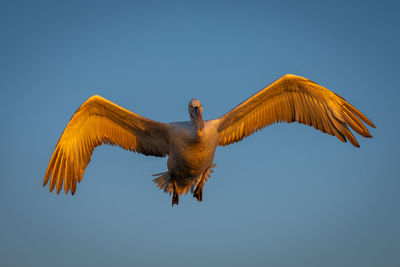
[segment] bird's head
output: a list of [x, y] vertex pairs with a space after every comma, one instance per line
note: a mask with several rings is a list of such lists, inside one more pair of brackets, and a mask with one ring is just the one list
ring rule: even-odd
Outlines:
[[202, 106], [200, 101], [196, 99], [192, 99], [189, 104], [188, 109], [190, 116], [191, 121], [193, 125], [195, 125], [200, 135], [201, 133], [202, 135], [204, 128], [204, 123], [202, 114], [203, 112]]

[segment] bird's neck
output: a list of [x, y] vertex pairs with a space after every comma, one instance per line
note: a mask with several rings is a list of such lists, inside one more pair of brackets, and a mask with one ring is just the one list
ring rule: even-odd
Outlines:
[[200, 129], [200, 128], [196, 121], [192, 119], [191, 118], [192, 128], [192, 132], [194, 135], [195, 139], [199, 140], [200, 139], [203, 137], [204, 133], [204, 128]]

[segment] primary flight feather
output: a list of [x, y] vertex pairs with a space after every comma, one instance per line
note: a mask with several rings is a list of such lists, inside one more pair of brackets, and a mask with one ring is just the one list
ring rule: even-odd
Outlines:
[[270, 124], [281, 122], [298, 122], [309, 125], [329, 135], [334, 135], [344, 143], [348, 139], [354, 146], [360, 147], [348, 126], [363, 137], [372, 137], [363, 123], [375, 128], [374, 124], [364, 115], [340, 96], [325, 88], [303, 77], [287, 74], [252, 96], [220, 118], [204, 121], [202, 116], [203, 110], [200, 100], [194, 99], [189, 103], [190, 122], [163, 123], [144, 118], [117, 105], [99, 96], [92, 96], [80, 106], [71, 119], [61, 136], [50, 160], [44, 179], [43, 187], [50, 181], [50, 193], [55, 187], [58, 194], [64, 185], [65, 193], [75, 193], [77, 182], [80, 182], [95, 147], [104, 144], [117, 145], [125, 149], [141, 153], [145, 155], [163, 157], [168, 155], [167, 171], [154, 176], [159, 176], [153, 180], [162, 191], [173, 194], [172, 205], [178, 204], [180, 194], [191, 192], [198, 201], [202, 201], [203, 187], [212, 172], [214, 155], [217, 145], [224, 146], [237, 142]]

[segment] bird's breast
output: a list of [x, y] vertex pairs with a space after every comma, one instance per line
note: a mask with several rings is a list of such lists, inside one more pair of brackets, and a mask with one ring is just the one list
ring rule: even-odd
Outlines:
[[218, 140], [217, 132], [210, 127], [209, 128], [205, 127], [203, 137], [197, 138], [188, 130], [176, 131], [171, 138], [171, 147], [168, 162], [168, 170], [177, 178], [185, 178], [196, 177], [206, 170], [212, 163]]

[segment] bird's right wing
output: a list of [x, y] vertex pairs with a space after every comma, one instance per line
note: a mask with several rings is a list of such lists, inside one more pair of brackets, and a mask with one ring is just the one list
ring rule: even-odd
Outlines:
[[76, 181], [80, 182], [85, 169], [89, 162], [93, 151], [95, 147], [104, 144], [117, 145], [125, 149], [138, 152], [145, 155], [160, 156], [166, 156], [169, 152], [169, 135], [168, 124], [150, 120], [142, 117], [123, 108], [97, 95], [91, 97], [85, 102], [80, 107], [73, 116], [59, 139], [49, 163], [44, 179], [43, 186], [45, 186], [50, 178], [50, 184], [49, 188], [51, 193], [56, 184], [57, 193], [59, 193], [64, 183], [65, 194], [70, 190], [73, 195], [76, 189]]
[[341, 141], [346, 142], [346, 137], [355, 147], [360, 146], [346, 125], [348, 125], [359, 134], [365, 137], [371, 137], [370, 133], [360, 120], [364, 121], [368, 125], [375, 128], [374, 124], [364, 115], [358, 110], [338, 95], [327, 89], [303, 77], [287, 74], [252, 96], [223, 116], [218, 119], [219, 145], [225, 146], [237, 142], [250, 135], [256, 131], [274, 123], [281, 122], [286, 122], [290, 123], [295, 121], [312, 126], [317, 129], [330, 135], [334, 135]]

